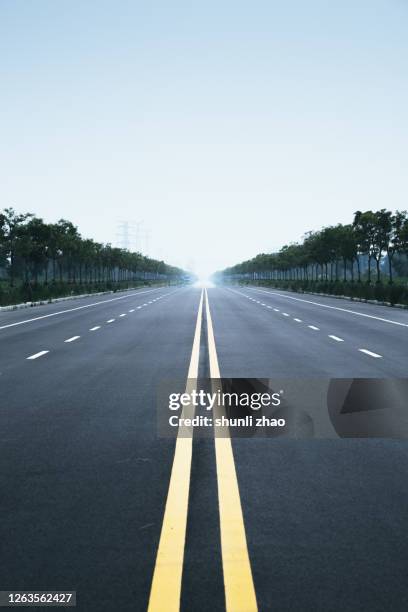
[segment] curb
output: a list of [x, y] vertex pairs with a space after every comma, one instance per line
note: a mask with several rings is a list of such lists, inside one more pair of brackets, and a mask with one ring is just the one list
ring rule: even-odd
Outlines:
[[406, 310], [408, 309], [408, 305], [402, 304], [392, 304], [389, 302], [374, 300], [370, 300], [356, 297], [337, 295], [323, 293], [303, 291], [294, 291], [290, 289], [284, 288], [272, 287], [261, 285], [248, 285], [254, 287], [262, 287], [267, 288], [273, 290], [281, 290], [289, 292], [296, 294], [307, 295], [311, 295], [334, 298], [337, 299], [344, 299], [350, 301], [385, 306], [393, 308], [405, 309]]
[[[52, 298], [44, 300], [33, 302], [28, 302], [17, 304], [5, 306], [0, 306], [0, 312], [11, 311], [43, 305], [67, 301], [68, 300], [72, 300], [85, 298], [90, 297], [107, 295], [115, 293], [120, 293], [130, 291], [136, 291], [145, 287], [133, 287], [135, 288], [122, 289], [115, 292], [114, 290], [76, 295], [67, 296], [58, 298]], [[160, 285], [156, 287], [163, 286]], [[151, 288], [155, 288], [155, 286]]]

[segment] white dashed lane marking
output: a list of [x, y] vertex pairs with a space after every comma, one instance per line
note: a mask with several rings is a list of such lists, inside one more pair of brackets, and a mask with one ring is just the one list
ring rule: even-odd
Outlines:
[[[118, 297], [98, 302], [72, 308], [69, 308], [62, 311], [55, 312], [24, 320], [13, 323], [0, 326], [0, 330], [29, 323], [48, 318], [53, 317], [80, 310], [85, 309], [112, 302], [119, 300], [126, 299], [143, 294], [154, 291], [157, 289], [147, 290], [148, 291], [137, 292], [123, 296]], [[171, 295], [174, 291], [172, 292], [165, 295]]]
[[[91, 306], [95, 306], [98, 304], [94, 304], [88, 305], [81, 307], [70, 309], [56, 313], [51, 313], [50, 315], [46, 315], [13, 324], [0, 327], [2, 329], [16, 325], [33, 321], [40, 319], [46, 318], [50, 316], [54, 316], [58, 314], [63, 314], [63, 312], [70, 312]], [[49, 353], [49, 350], [44, 350], [36, 353], [30, 356], [26, 357], [26, 360], [35, 360]], [[135, 307], [138, 309], [153, 303], [166, 296], [162, 295], [145, 304]], [[81, 336], [77, 335], [64, 340], [64, 343], [71, 343], [81, 338]], [[89, 329], [90, 333], [101, 329], [101, 325], [96, 325]], [[111, 318], [105, 322], [109, 324], [112, 323], [117, 319]], [[125, 317], [128, 315], [125, 313], [121, 313], [118, 317]], [[127, 312], [131, 313], [135, 311], [134, 307]], [[108, 300], [99, 303], [103, 303], [110, 302], [115, 300]], [[122, 299], [121, 297], [116, 299]]]
[[307, 303], [321, 307], [336, 310], [355, 315], [377, 320], [379, 321], [404, 327], [408, 327], [408, 323], [405, 323], [373, 315], [366, 313], [355, 311], [349, 309], [316, 302], [314, 301], [304, 299], [278, 293], [278, 292], [264, 290], [262, 289], [252, 289], [255, 291], [267, 293], [270, 295], [276, 295], [283, 298]]
[[44, 350], [25, 358], [28, 360], [34, 360], [50, 352], [48, 350]]
[[[364, 348], [361, 348], [357, 350], [373, 358], [380, 359], [384, 357], [379, 354]], [[339, 343], [344, 342], [344, 339], [332, 334], [328, 334], [329, 338]], [[315, 305], [323, 306], [327, 308], [332, 308], [338, 310], [343, 310], [347, 312], [351, 312], [353, 314], [361, 314], [361, 313], [350, 311], [347, 309], [332, 307], [326, 305], [320, 304]], [[272, 305], [271, 306], [254, 299], [254, 298], [245, 295], [248, 299], [262, 305], [267, 307], [268, 309], [272, 309]], [[363, 316], [367, 316], [371, 318], [378, 319], [384, 321], [388, 323], [392, 323], [401, 324], [399, 323], [378, 317], [367, 315], [361, 315]], [[314, 331], [320, 331], [319, 327], [312, 325], [307, 325], [308, 328]], [[293, 318], [294, 321], [302, 324], [303, 320], [298, 318]], [[281, 313], [283, 316], [290, 317], [289, 313], [283, 312]], [[274, 312], [280, 312], [280, 309], [276, 308], [273, 308]], [[308, 301], [306, 300], [297, 300], [300, 301]], [[281, 296], [284, 297], [290, 297], [288, 296]], [[295, 298], [288, 298], [291, 299], [297, 299]], [[234, 293], [240, 293], [235, 291]], [[314, 302], [308, 302], [314, 304]]]
[[374, 358], [382, 358], [382, 355], [378, 354], [368, 350], [369, 349], [357, 349], [361, 352], [370, 356]]

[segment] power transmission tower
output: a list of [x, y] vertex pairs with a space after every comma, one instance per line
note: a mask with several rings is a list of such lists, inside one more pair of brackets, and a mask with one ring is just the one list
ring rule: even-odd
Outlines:
[[125, 220], [121, 220], [117, 226], [117, 231], [116, 235], [117, 241], [117, 245], [121, 248], [126, 249], [130, 251], [134, 250], [138, 250], [140, 240], [139, 239], [139, 227], [142, 222], [137, 222]]
[[150, 241], [152, 233], [149, 228], [144, 229], [144, 220], [138, 221], [120, 220], [117, 226], [117, 231], [116, 235], [117, 241], [117, 246], [124, 249], [141, 252], [146, 255], [150, 252]]
[[146, 255], [149, 255], [150, 247], [150, 241], [152, 233], [150, 229], [146, 229], [144, 233], [145, 252]]

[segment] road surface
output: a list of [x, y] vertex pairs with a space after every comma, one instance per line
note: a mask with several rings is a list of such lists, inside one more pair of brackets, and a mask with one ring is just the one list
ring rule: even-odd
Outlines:
[[249, 377], [256, 378], [407, 377], [408, 358], [408, 312], [343, 300], [257, 288], [217, 288], [167, 287], [76, 300], [24, 310], [0, 313], [1, 467], [1, 562], [0, 590], [77, 590], [77, 609], [90, 612], [133, 611], [244, 611], [406, 611], [408, 607], [408, 539], [405, 516], [408, 505], [408, 444], [403, 440], [313, 439], [163, 438], [157, 432], [157, 390], [162, 380], [175, 380], [176, 392], [183, 392], [188, 378]]

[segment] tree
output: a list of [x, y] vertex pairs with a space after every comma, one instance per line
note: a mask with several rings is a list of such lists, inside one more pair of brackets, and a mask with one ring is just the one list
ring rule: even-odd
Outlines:
[[391, 224], [391, 229], [389, 239], [387, 245], [387, 251], [389, 270], [389, 282], [393, 284], [393, 261], [396, 253], [404, 253], [408, 252], [408, 219], [406, 211], [397, 211], [395, 215], [391, 216], [390, 220]]
[[16, 257], [17, 245], [19, 237], [19, 229], [25, 224], [27, 220], [33, 217], [32, 213], [18, 214], [16, 213], [13, 208], [5, 208], [0, 215], [0, 233], [4, 251], [9, 262], [10, 270], [10, 283], [13, 287], [15, 278]]

